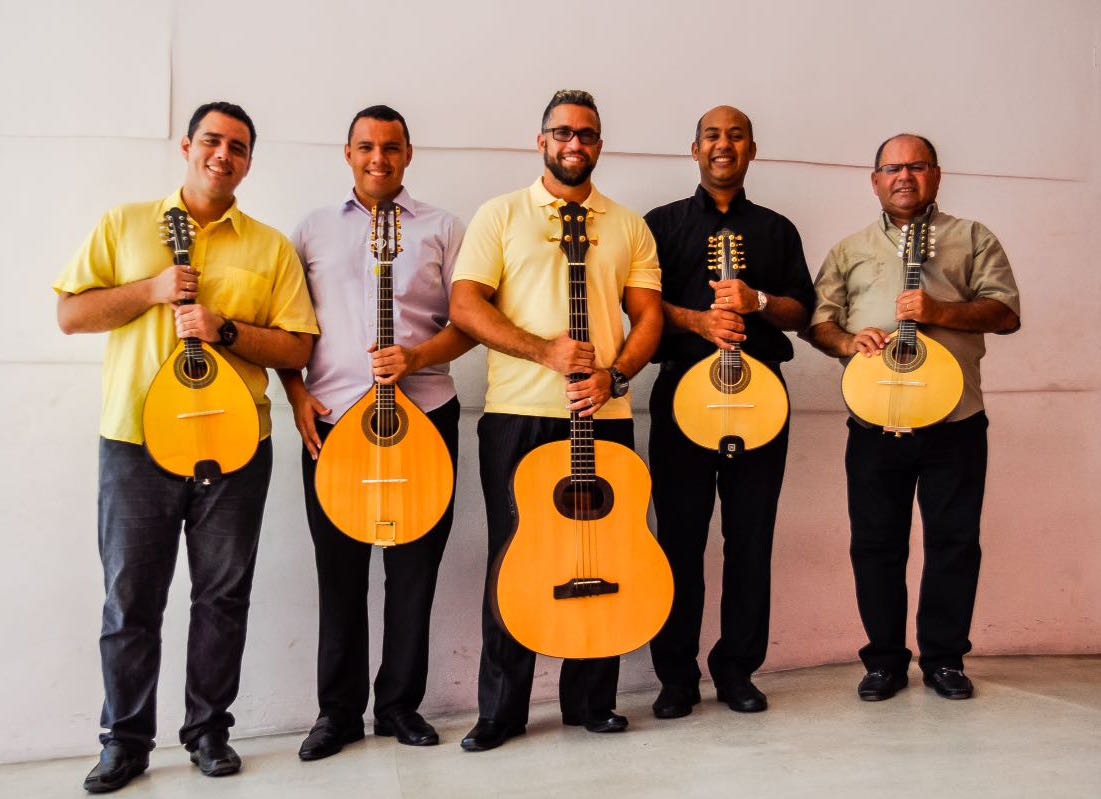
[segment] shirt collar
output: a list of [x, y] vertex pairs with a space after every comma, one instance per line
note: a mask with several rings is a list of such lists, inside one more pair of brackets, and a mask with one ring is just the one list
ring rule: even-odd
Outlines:
[[[394, 198], [393, 202], [402, 209], [402, 213], [411, 217], [416, 217], [418, 209], [418, 203], [412, 198], [407, 189], [403, 186], [399, 192]], [[353, 188], [349, 190], [343, 203], [344, 210], [348, 210], [352, 208], [357, 208], [370, 215], [370, 209], [366, 208], [359, 199]]]
[[[701, 184], [698, 185], [692, 201], [701, 209], [718, 211], [717, 207], [713, 198], [707, 190]], [[735, 197], [730, 206], [730, 211], [737, 209], [749, 202], [743, 187]]]
[[[551, 206], [557, 207], [566, 204], [561, 199], [553, 196], [545, 187], [540, 176], [530, 187], [531, 196], [536, 205], [540, 207]], [[595, 185], [591, 184], [591, 190], [589, 196], [580, 204], [589, 210], [599, 213], [607, 212], [608, 200], [597, 189]]]
[[[238, 206], [235, 198], [233, 204], [219, 219], [208, 224], [204, 229], [208, 229], [225, 221], [229, 222], [231, 227], [237, 235], [241, 235], [243, 216]], [[160, 210], [162, 214], [172, 208], [178, 208], [187, 212], [187, 208], [182, 197], [182, 187], [162, 201]]]

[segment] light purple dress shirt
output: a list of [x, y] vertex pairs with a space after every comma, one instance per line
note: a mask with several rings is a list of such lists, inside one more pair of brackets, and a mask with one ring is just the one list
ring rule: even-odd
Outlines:
[[[368, 348], [377, 340], [378, 277], [375, 272], [375, 258], [369, 247], [373, 217], [352, 191], [340, 205], [321, 208], [308, 215], [296, 228], [291, 238], [304, 266], [321, 333], [307, 368], [306, 388], [333, 412], [322, 421], [335, 422], [374, 385]], [[394, 343], [409, 348], [432, 337], [447, 325], [452, 272], [465, 227], [452, 213], [415, 201], [404, 187], [394, 200], [401, 209], [402, 250], [393, 261]], [[447, 363], [426, 368], [399, 381], [400, 388], [425, 412], [439, 407], [456, 395]]]

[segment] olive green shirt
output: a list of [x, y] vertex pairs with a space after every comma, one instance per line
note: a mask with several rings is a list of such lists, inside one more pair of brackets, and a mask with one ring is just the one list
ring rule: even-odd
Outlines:
[[[897, 329], [896, 300], [904, 288], [905, 262], [898, 254], [902, 231], [883, 213], [877, 221], [861, 231], [844, 239], [830, 250], [815, 281], [817, 300], [810, 327], [830, 320], [852, 334], [871, 326], [891, 333]], [[921, 288], [934, 299], [947, 302], [965, 302], [983, 298], [998, 300], [1020, 316], [1019, 294], [1007, 256], [996, 237], [981, 223], [953, 217], [936, 209], [931, 223], [935, 228], [935, 255], [922, 266]], [[945, 421], [960, 421], [984, 409], [979, 362], [985, 352], [984, 335], [922, 324], [919, 330], [946, 347], [960, 363], [964, 379], [964, 391], [960, 403]]]

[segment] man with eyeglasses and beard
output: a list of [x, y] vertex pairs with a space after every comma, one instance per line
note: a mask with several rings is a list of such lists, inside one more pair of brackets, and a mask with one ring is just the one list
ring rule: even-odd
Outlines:
[[[491, 349], [485, 412], [479, 423], [480, 468], [487, 513], [490, 564], [495, 561], [515, 528], [510, 506], [510, 480], [515, 467], [528, 452], [543, 444], [568, 438], [570, 411], [595, 419], [594, 437], [634, 447], [628, 382], [651, 358], [662, 332], [661, 285], [654, 241], [641, 216], [604, 197], [590, 179], [602, 147], [600, 118], [592, 95], [580, 90], [558, 91], [546, 107], [536, 144], [544, 159], [544, 173], [529, 187], [490, 200], [475, 213], [459, 255], [453, 278], [451, 317], [456, 326]], [[490, 605], [491, 580], [488, 574], [482, 612], [483, 641], [479, 677], [479, 720], [460, 745], [469, 752], [492, 749], [525, 730], [536, 655], [515, 641], [498, 625]], [[600, 733], [623, 731], [628, 720], [615, 712], [619, 660], [615, 658], [563, 661], [558, 691], [564, 723]], [[588, 250], [586, 263], [590, 343], [568, 337], [568, 259], [550, 237], [561, 232], [554, 210], [569, 202], [579, 203], [588, 211], [588, 233], [600, 242]], [[621, 306], [631, 320], [630, 334], [624, 335]], [[566, 375], [588, 374], [585, 380], [567, 384]]]
[[[1008, 259], [995, 235], [979, 223], [946, 215], [935, 204], [941, 173], [933, 143], [921, 136], [901, 133], [885, 141], [877, 151], [870, 181], [883, 209], [874, 224], [838, 243], [829, 253], [816, 280], [817, 306], [805, 336], [821, 351], [844, 360], [883, 354], [889, 336], [905, 319], [917, 322], [924, 334], [946, 347], [963, 368], [963, 399], [944, 421], [895, 437], [850, 415], [846, 457], [852, 558], [859, 612], [870, 642], [859, 651], [867, 672], [857, 689], [863, 701], [887, 700], [907, 685], [911, 652], [906, 646], [906, 567], [915, 489], [923, 524], [924, 566], [917, 612], [917, 639], [924, 682], [945, 699], [970, 699], [974, 687], [963, 671], [963, 657], [971, 648], [969, 637], [980, 563], [979, 530], [987, 461], [987, 418], [983, 409], [979, 362], [985, 351], [984, 333], [1010, 334], [1019, 328], [1019, 296]], [[904, 289], [905, 266], [898, 256], [903, 233], [900, 228], [928, 212], [935, 231], [935, 255], [922, 265], [920, 288]]]

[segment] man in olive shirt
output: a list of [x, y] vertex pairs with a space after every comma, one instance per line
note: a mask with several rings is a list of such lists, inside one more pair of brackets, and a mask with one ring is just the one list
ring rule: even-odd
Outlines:
[[[925, 334], [944, 345], [960, 363], [965, 381], [962, 400], [946, 420], [898, 438], [850, 416], [846, 464], [853, 564], [859, 610], [870, 642], [859, 652], [868, 672], [858, 687], [858, 696], [869, 701], [888, 699], [906, 685], [911, 652], [906, 646], [906, 566], [915, 487], [923, 524], [925, 559], [917, 616], [917, 637], [924, 682], [948, 699], [969, 699], [974, 686], [963, 672], [963, 657], [971, 648], [969, 637], [980, 563], [979, 530], [987, 461], [987, 421], [982, 402], [979, 361], [985, 351], [983, 333], [1010, 333], [1019, 328], [1019, 298], [1009, 262], [998, 240], [980, 223], [948, 216], [934, 206], [941, 175], [934, 146], [924, 137], [902, 133], [885, 141], [877, 153], [871, 180], [883, 211], [874, 224], [842, 241], [829, 252], [816, 281], [817, 306], [806, 335], [816, 347], [838, 358], [873, 357], [883, 352], [889, 335], [903, 320], [914, 320]], [[922, 214], [931, 209], [936, 240], [935, 255], [922, 266], [921, 288], [903, 290], [904, 263], [898, 256], [901, 227]]]

